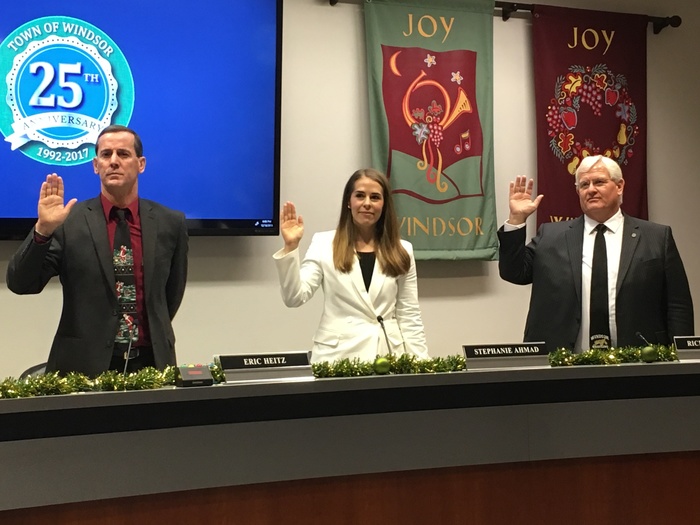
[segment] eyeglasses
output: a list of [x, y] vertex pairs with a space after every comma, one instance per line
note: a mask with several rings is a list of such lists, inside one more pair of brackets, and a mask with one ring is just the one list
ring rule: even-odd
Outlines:
[[581, 181], [577, 184], [575, 184], [576, 188], [580, 191], [584, 191], [589, 188], [591, 184], [596, 188], [602, 188], [608, 183], [612, 181], [610, 178], [598, 178], [594, 179], [585, 181]]

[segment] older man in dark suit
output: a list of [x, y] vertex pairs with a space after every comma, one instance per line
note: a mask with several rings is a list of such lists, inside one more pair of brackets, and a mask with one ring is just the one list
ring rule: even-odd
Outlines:
[[109, 369], [131, 372], [150, 365], [161, 369], [176, 364], [174, 331], [171, 322], [181, 304], [186, 284], [188, 240], [184, 214], [138, 197], [138, 178], [145, 168], [146, 163], [140, 138], [134, 131], [123, 126], [113, 125], [104, 129], [98, 137], [93, 167], [101, 182], [101, 196], [78, 203], [75, 198], [65, 203], [63, 181], [57, 174], [49, 174], [41, 186], [36, 226], [8, 263], [7, 286], [17, 294], [39, 294], [53, 276], [58, 275], [63, 286], [63, 310], [47, 363], [47, 372], [79, 372], [94, 376]]
[[[550, 352], [560, 347], [576, 351], [585, 351], [592, 347], [612, 347], [638, 346], [642, 343], [639, 333], [651, 343], [671, 345], [674, 336], [694, 335], [694, 318], [692, 300], [686, 274], [670, 228], [623, 214], [620, 209], [625, 182], [618, 162], [603, 156], [590, 156], [582, 161], [576, 173], [576, 186], [583, 215], [574, 220], [543, 224], [530, 243], [525, 245], [525, 221], [537, 208], [543, 196], [532, 197], [533, 181], [520, 176], [510, 183], [509, 196], [510, 218], [499, 231], [499, 270], [502, 278], [516, 284], [533, 284], [524, 337], [524, 341], [545, 341]], [[607, 247], [606, 274], [607, 300], [604, 330], [591, 330], [597, 316], [591, 309], [591, 296], [597, 294], [591, 285], [596, 231], [600, 229]]]

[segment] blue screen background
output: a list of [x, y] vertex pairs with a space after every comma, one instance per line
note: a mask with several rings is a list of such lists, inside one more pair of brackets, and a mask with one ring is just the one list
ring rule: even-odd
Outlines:
[[[277, 0], [232, 1], [228, 0], [126, 0], [113, 4], [84, 0], [33, 0], [29, 2], [4, 2], [0, 19], [0, 41], [25, 22], [47, 16], [67, 16], [83, 20], [101, 29], [119, 46], [132, 71], [135, 95], [133, 113], [128, 125], [141, 136], [147, 161], [146, 170], [139, 178], [139, 195], [185, 212], [188, 219], [272, 219], [279, 204], [276, 200], [278, 146], [276, 142], [278, 33]], [[90, 163], [67, 167], [44, 164], [29, 158], [17, 150], [11, 151], [9, 142], [0, 141], [0, 182], [5, 191], [0, 217], [35, 218], [40, 184], [54, 170], [65, 179], [66, 199], [75, 197], [81, 200], [99, 195], [99, 180]], [[0, 64], [2, 71], [8, 71], [9, 64]]]

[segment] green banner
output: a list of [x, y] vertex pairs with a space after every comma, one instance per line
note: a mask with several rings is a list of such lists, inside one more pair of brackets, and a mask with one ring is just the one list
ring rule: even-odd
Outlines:
[[401, 226], [401, 236], [413, 243], [416, 259], [469, 259], [496, 260], [498, 247], [494, 189], [492, 55], [494, 1], [490, 0], [428, 0], [407, 2], [399, 0], [366, 0], [365, 7], [372, 151], [372, 164], [389, 175]]

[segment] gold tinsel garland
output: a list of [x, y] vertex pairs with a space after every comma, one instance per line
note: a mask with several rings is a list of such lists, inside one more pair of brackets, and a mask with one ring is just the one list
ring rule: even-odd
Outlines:
[[[163, 372], [150, 367], [127, 375], [114, 371], [107, 371], [93, 379], [79, 373], [72, 373], [62, 376], [54, 372], [20, 379], [8, 378], [0, 383], [0, 398], [19, 398], [89, 392], [96, 392], [155, 389], [175, 385], [176, 367], [168, 366]], [[384, 356], [373, 362], [361, 361], [357, 359], [343, 359], [333, 362], [313, 363], [312, 368], [315, 378], [359, 377], [377, 375], [421, 374], [462, 371], [466, 369], [465, 357], [457, 355], [421, 360], [407, 354], [399, 356]], [[606, 351], [592, 350], [577, 355], [566, 349], [559, 349], [548, 356], [551, 367], [566, 366], [614, 364], [657, 361], [678, 361], [674, 346], [654, 346], [642, 348], [614, 348]], [[209, 364], [215, 383], [225, 382], [224, 372], [215, 364]]]

